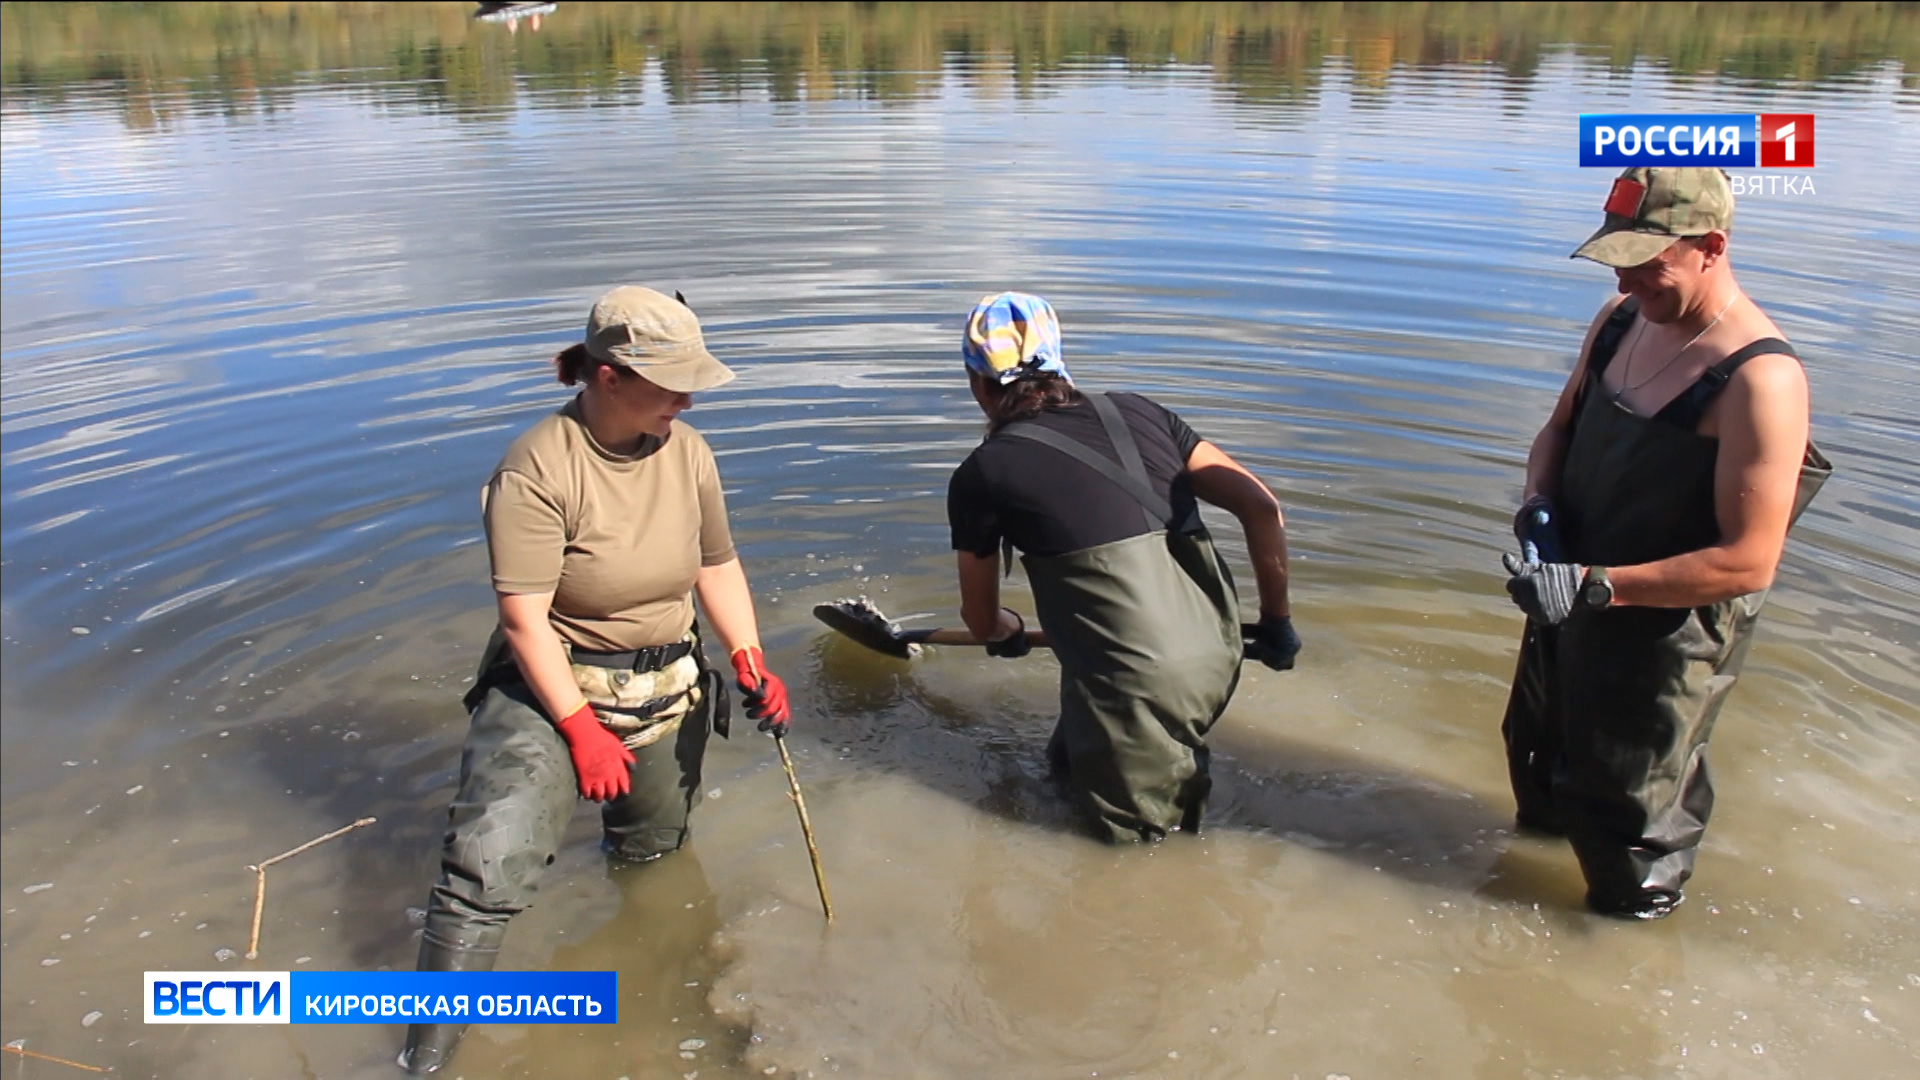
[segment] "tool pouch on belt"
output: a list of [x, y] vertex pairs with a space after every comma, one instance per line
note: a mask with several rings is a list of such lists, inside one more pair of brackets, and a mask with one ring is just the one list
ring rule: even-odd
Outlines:
[[691, 629], [681, 642], [688, 646], [672, 659], [646, 655], [655, 650], [641, 650], [616, 662], [571, 648], [572, 670], [577, 684], [605, 727], [617, 735], [630, 750], [650, 745], [678, 730], [682, 720], [699, 706], [706, 691], [700, 665], [691, 648], [697, 639]]
[[[724, 680], [707, 663], [695, 629], [690, 629], [680, 642], [621, 654], [592, 653], [568, 647], [575, 682], [603, 724], [633, 750], [649, 745], [677, 730], [682, 720], [705, 702], [712, 702], [710, 713], [714, 731], [727, 738], [730, 730], [730, 705]], [[470, 712], [478, 707], [492, 687], [523, 680], [502, 631], [496, 628], [484, 652], [474, 685], [463, 697], [463, 706]]]
[[701, 663], [701, 691], [708, 698], [707, 716], [714, 725], [714, 733], [721, 738], [733, 738], [733, 699], [726, 685], [726, 677], [707, 661], [707, 651], [695, 637], [693, 653]]

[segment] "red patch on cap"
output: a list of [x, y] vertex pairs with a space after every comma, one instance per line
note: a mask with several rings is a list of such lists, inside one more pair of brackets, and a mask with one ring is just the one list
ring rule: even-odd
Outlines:
[[1626, 177], [1620, 177], [1615, 180], [1604, 207], [1607, 214], [1632, 218], [1637, 216], [1647, 191], [1646, 186]]

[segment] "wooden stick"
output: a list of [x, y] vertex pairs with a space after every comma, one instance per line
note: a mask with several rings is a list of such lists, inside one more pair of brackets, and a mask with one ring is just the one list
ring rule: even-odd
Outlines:
[[[900, 636], [902, 640], [918, 643], [963, 646], [985, 646], [985, 642], [965, 628], [929, 628], [904, 631]], [[1024, 630], [1030, 647], [1048, 649], [1052, 647], [1049, 638], [1044, 630], [1035, 628]]]
[[[833, 916], [823, 869], [805, 803], [789, 752], [784, 743], [784, 733], [777, 727], [772, 731], [790, 788], [790, 795], [796, 806], [826, 920], [830, 924]], [[753, 659], [753, 648], [748, 648], [746, 652], [748, 670], [754, 677], [757, 686], [764, 685], [764, 679]]]
[[21, 1047], [8, 1044], [0, 1048], [24, 1057], [38, 1059], [60, 1064], [96, 1073], [107, 1073], [109, 1069], [84, 1064], [54, 1056], [27, 1050]]
[[266, 867], [292, 857], [353, 830], [377, 822], [375, 817], [366, 817], [309, 841], [248, 868], [256, 873], [256, 893], [249, 948], [245, 958], [252, 960], [258, 958], [258, 944], [263, 913], [266, 883]]
[[[836, 631], [873, 650], [904, 659], [916, 657], [919, 645], [982, 646], [987, 644], [964, 627], [945, 627], [906, 629], [884, 615], [865, 596], [855, 600], [844, 599], [816, 605], [813, 610], [815, 617]], [[1024, 631], [1029, 648], [1053, 648], [1053, 643], [1044, 629], [1029, 628]], [[1259, 624], [1243, 623], [1240, 628], [1244, 651], [1246, 642], [1260, 636]]]
[[775, 740], [790, 787], [790, 794], [796, 806], [826, 920], [831, 923], [833, 916], [829, 894], [820, 857], [802, 792], [788, 751], [784, 742], [784, 735], [776, 733]]

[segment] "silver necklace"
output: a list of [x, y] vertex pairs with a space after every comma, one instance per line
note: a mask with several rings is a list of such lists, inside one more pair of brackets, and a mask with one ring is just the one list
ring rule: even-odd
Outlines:
[[[1627, 362], [1622, 372], [1621, 388], [1613, 393], [1611, 400], [1615, 403], [1620, 403], [1625, 394], [1639, 390], [1659, 377], [1721, 320], [1740, 295], [1736, 292], [1713, 319], [1682, 346], [1672, 357], [1639, 383], [1629, 385], [1632, 364], [1637, 357], [1636, 353], [1630, 350]], [[1635, 348], [1646, 324], [1644, 317], [1635, 335]]]

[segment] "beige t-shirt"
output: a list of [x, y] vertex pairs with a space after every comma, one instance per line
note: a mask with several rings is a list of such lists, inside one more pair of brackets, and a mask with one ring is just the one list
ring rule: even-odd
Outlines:
[[676, 420], [664, 442], [649, 438], [635, 456], [614, 455], [595, 442], [580, 418], [578, 398], [538, 423], [512, 444], [482, 494], [483, 511], [495, 590], [507, 594], [554, 592], [550, 619], [562, 638], [577, 647], [602, 651], [628, 650], [678, 641], [693, 621], [692, 589], [698, 569], [735, 559], [718, 472], [710, 447], [694, 429]]

